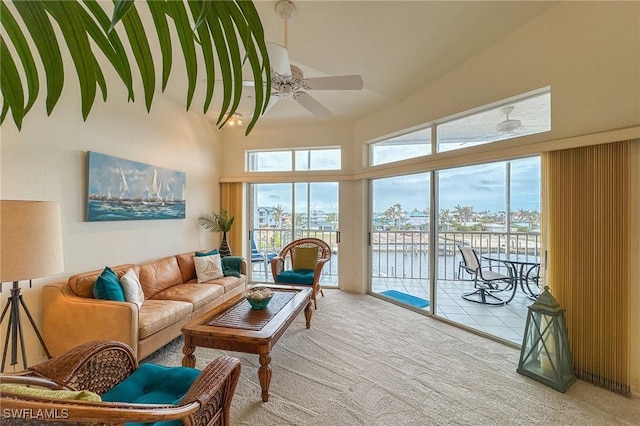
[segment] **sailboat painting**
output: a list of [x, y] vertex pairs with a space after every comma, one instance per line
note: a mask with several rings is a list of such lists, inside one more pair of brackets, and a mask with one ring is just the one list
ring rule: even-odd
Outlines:
[[94, 152], [88, 152], [88, 172], [86, 222], [101, 221], [165, 219], [185, 219], [186, 201], [186, 173]]

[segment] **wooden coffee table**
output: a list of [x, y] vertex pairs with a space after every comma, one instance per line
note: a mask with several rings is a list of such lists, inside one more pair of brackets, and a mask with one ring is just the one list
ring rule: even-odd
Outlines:
[[269, 286], [274, 292], [274, 296], [265, 310], [253, 310], [243, 296], [239, 296], [200, 316], [183, 327], [184, 341], [182, 366], [194, 367], [196, 362], [195, 348], [200, 347], [258, 354], [260, 366], [258, 372], [262, 392], [261, 397], [264, 402], [268, 401], [272, 371], [270, 365], [271, 357], [269, 352], [300, 312], [304, 309], [307, 329], [311, 326], [312, 311], [311, 306], [311, 288], [276, 285]]

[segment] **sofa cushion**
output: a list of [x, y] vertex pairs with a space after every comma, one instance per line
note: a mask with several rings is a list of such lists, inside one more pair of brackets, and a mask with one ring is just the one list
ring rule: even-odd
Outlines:
[[93, 289], [93, 294], [96, 299], [100, 299], [107, 300], [125, 302], [125, 297], [124, 292], [117, 275], [112, 269], [107, 266], [96, 280]]
[[174, 285], [179, 284], [184, 282], [182, 276], [177, 260], [175, 256], [171, 256], [151, 262], [141, 264], [138, 275], [145, 294], [145, 298], [150, 298], [159, 292]]
[[180, 270], [182, 277], [182, 282], [185, 283], [197, 278], [193, 258], [196, 252], [189, 252], [181, 254], [175, 256], [177, 260]]
[[101, 398], [99, 394], [85, 390], [74, 391], [70, 390], [58, 390], [46, 389], [18, 384], [0, 384], [0, 391], [3, 392], [32, 396], [49, 399], [57, 399], [74, 400], [100, 402]]
[[214, 284], [222, 286], [225, 294], [245, 284], [246, 282], [246, 276], [242, 275], [240, 278], [232, 277], [233, 276], [219, 278], [214, 280], [209, 281], [205, 284]]
[[188, 302], [193, 305], [193, 312], [207, 305], [224, 294], [224, 287], [220, 285], [202, 284], [192, 283], [194, 284], [180, 284], [169, 288], [158, 293], [154, 296], [154, 300], [172, 300]]
[[[77, 296], [87, 298], [94, 298], [93, 291], [94, 284], [103, 271], [103, 269], [97, 270], [72, 275], [68, 280], [68, 284], [71, 291]], [[118, 276], [119, 278], [126, 273], [127, 270], [131, 268], [138, 269], [134, 264], [125, 264], [123, 265], [119, 265], [111, 268]]]
[[162, 329], [190, 316], [194, 306], [190, 303], [181, 301], [145, 299], [144, 303], [140, 309], [139, 314], [139, 339], [143, 339]]

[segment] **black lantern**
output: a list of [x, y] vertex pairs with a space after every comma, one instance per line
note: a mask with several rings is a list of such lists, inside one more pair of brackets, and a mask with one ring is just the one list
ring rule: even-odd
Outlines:
[[573, 367], [570, 352], [564, 310], [549, 292], [549, 287], [545, 286], [543, 291], [532, 305], [528, 307], [528, 312], [518, 368], [517, 372], [534, 379], [553, 388], [558, 391], [565, 392], [576, 379], [573, 373]]

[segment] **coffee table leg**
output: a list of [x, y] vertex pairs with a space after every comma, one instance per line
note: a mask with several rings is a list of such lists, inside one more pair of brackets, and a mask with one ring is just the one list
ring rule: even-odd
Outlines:
[[194, 368], [196, 363], [196, 359], [195, 355], [193, 355], [195, 351], [195, 346], [185, 344], [183, 347], [183, 352], [184, 356], [182, 360], [182, 366]]
[[312, 309], [311, 307], [312, 305], [310, 300], [305, 309], [306, 327], [308, 330], [311, 326]]
[[272, 370], [269, 364], [271, 360], [270, 352], [265, 354], [259, 354], [259, 360], [260, 366], [258, 372], [258, 374], [262, 392], [261, 395], [263, 401], [267, 403], [269, 396], [269, 388], [272, 374]]

